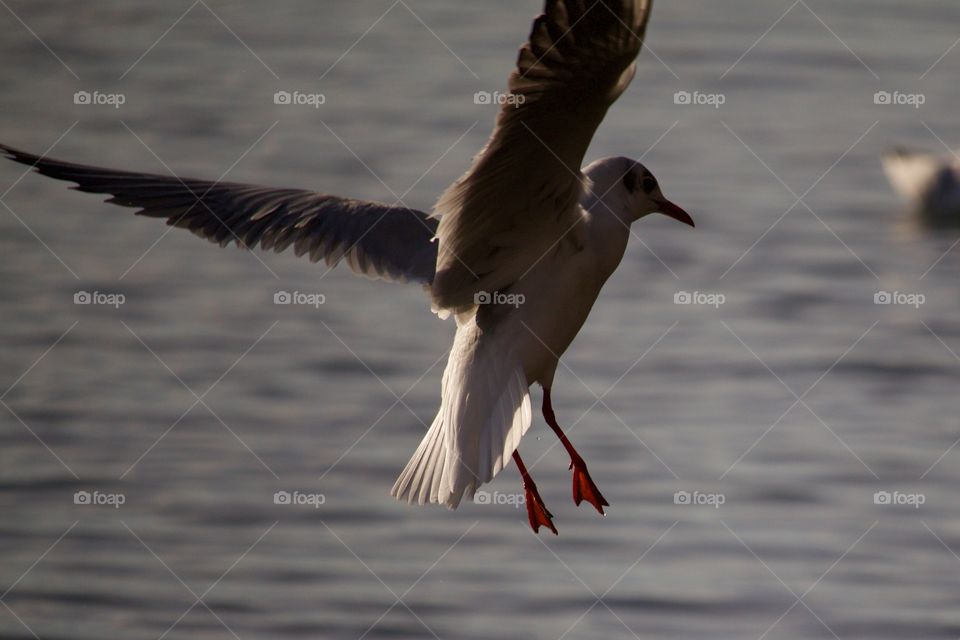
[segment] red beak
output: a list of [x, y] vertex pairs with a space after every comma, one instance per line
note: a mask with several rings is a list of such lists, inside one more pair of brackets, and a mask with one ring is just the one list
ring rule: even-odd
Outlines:
[[664, 200], [656, 203], [659, 207], [659, 212], [687, 225], [695, 228], [695, 224], [690, 215], [681, 208], [668, 200]]

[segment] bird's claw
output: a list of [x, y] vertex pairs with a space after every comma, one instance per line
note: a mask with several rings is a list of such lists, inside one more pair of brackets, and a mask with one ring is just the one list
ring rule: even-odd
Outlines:
[[610, 505], [600, 492], [590, 476], [585, 463], [582, 459], [572, 459], [569, 467], [573, 470], [572, 489], [574, 502], [578, 506], [585, 500], [594, 506], [601, 515], [605, 515], [603, 507]]
[[545, 527], [552, 531], [557, 536], [558, 532], [552, 520], [552, 515], [546, 508], [543, 502], [535, 486], [525, 486], [525, 501], [529, 523], [534, 532], [538, 533], [541, 526]]

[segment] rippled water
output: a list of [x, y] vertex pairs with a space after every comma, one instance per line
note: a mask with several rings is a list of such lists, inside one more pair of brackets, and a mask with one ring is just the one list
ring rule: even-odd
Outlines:
[[[956, 638], [959, 634], [960, 519], [957, 396], [960, 345], [957, 236], [913, 228], [883, 180], [878, 154], [897, 143], [938, 151], [960, 142], [955, 124], [960, 50], [952, 50], [960, 9], [949, 1], [658, 2], [635, 85], [611, 111], [589, 155], [639, 155], [699, 224], [695, 232], [664, 219], [646, 220], [557, 376], [554, 404], [612, 506], [606, 518], [571, 504], [565, 457], [539, 419], [522, 447], [562, 535], [531, 536], [522, 510], [509, 505], [465, 505], [456, 512], [397, 504], [387, 493], [437, 407], [441, 370], [454, 327], [432, 317], [420, 290], [365, 281], [291, 257], [223, 250], [35, 176], [23, 177], [20, 165], [0, 164], [1, 387], [0, 434], [0, 636], [7, 638], [427, 638]], [[495, 113], [472, 95], [501, 88], [538, 2], [202, 2], [145, 3], [7, 0], [0, 14], [1, 141], [79, 161], [229, 180], [305, 187], [427, 208], [482, 144]], [[271, 299], [278, 290], [324, 293], [323, 307], [277, 307]], [[277, 90], [324, 93], [321, 108], [275, 106]], [[121, 308], [73, 305], [76, 291], [123, 293]], [[75, 91], [124, 94], [122, 107], [74, 105]], [[874, 104], [876, 91], [924, 94], [922, 108]], [[487, 488], [508, 503], [520, 489], [512, 466]], [[273, 504], [277, 490], [324, 495], [322, 506]], [[674, 104], [678, 90], [723, 95], [721, 107]], [[924, 295], [922, 306], [873, 304], [879, 290]], [[73, 504], [77, 490], [125, 497], [120, 507]], [[724, 295], [720, 307], [673, 304], [682, 291]], [[923, 500], [920, 506], [874, 504], [882, 491]], [[717, 500], [720, 507], [673, 504], [677, 491]]]

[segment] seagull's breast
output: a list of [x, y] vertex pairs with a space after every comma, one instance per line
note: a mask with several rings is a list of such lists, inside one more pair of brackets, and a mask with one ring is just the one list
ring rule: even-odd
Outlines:
[[584, 324], [605, 282], [617, 267], [623, 257], [630, 229], [618, 221], [604, 219], [593, 223], [585, 229], [586, 233], [575, 238], [568, 236], [545, 254], [511, 286], [496, 294], [510, 297], [496, 300], [496, 304], [481, 305], [471, 321], [478, 339], [472, 342], [478, 350], [494, 343], [498, 349], [508, 350], [519, 358], [528, 382], [550, 387], [560, 358], [575, 338]]
[[559, 359], [576, 337], [591, 311], [606, 278], [588, 252], [582, 251], [572, 256], [546, 259], [510, 290], [518, 294], [517, 300], [522, 300], [509, 320], [518, 336], [517, 346], [529, 383], [538, 382], [546, 386], [550, 385]]

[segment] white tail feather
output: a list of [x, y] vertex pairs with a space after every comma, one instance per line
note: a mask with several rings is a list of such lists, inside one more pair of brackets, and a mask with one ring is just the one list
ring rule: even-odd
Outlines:
[[443, 378], [443, 400], [437, 416], [391, 491], [396, 498], [413, 503], [440, 503], [455, 509], [465, 496], [471, 500], [478, 486], [489, 481], [506, 466], [533, 419], [527, 381], [523, 369], [502, 343], [488, 336], [481, 336], [473, 322], [460, 327]]

